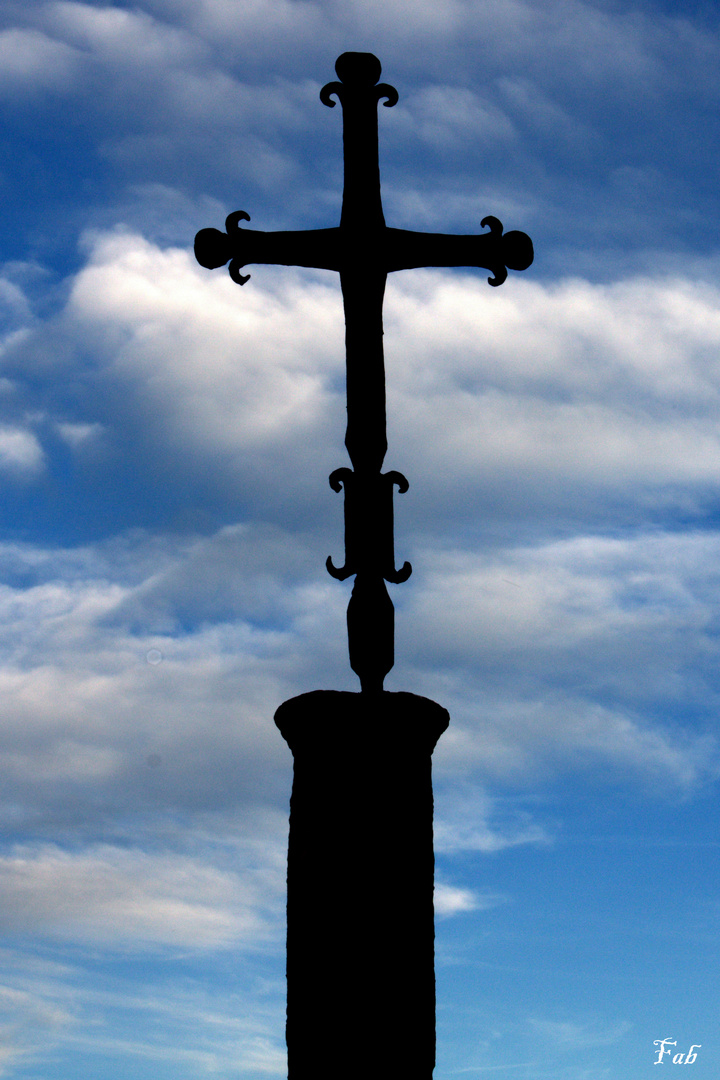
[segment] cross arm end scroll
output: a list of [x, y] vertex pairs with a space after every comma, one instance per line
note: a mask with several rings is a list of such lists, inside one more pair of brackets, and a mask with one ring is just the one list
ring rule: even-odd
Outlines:
[[386, 232], [387, 245], [386, 266], [388, 271], [426, 267], [480, 267], [490, 270], [493, 275], [487, 281], [493, 286], [498, 286], [506, 280], [508, 270], [523, 271], [532, 264], [534, 257], [533, 245], [529, 235], [516, 230], [503, 234], [503, 224], [495, 216], [486, 216], [481, 222], [481, 228], [489, 227], [489, 232], [475, 235], [460, 235], [424, 233], [388, 228]]
[[199, 264], [208, 269], [215, 269], [227, 264], [231, 280], [243, 286], [251, 276], [239, 273], [244, 266], [251, 263], [309, 267], [319, 269], [340, 270], [339, 232], [337, 228], [312, 230], [267, 232], [239, 228], [240, 220], [251, 220], [246, 211], [235, 211], [226, 218], [226, 233], [214, 228], [201, 229], [196, 235], [194, 245], [195, 257]]
[[213, 228], [202, 229], [195, 235], [194, 252], [197, 262], [206, 269], [216, 269], [228, 263], [230, 276], [237, 284], [244, 285], [251, 275], [243, 275], [238, 272], [246, 260], [240, 262], [236, 250], [240, 234], [239, 223], [241, 219], [250, 221], [250, 215], [243, 211], [236, 211], [228, 216], [225, 223], [226, 227], [225, 233]]

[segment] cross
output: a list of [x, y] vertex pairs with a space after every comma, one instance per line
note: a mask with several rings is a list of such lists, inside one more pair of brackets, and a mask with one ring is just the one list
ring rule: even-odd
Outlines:
[[384, 582], [401, 583], [411, 575], [411, 564], [395, 567], [393, 531], [393, 487], [406, 492], [409, 483], [399, 471], [381, 472], [387, 448], [382, 309], [387, 274], [398, 270], [425, 267], [481, 267], [490, 271], [489, 284], [497, 287], [505, 281], [508, 268], [523, 271], [533, 262], [533, 246], [525, 232], [504, 232], [499, 219], [487, 215], [480, 224], [489, 231], [472, 236], [408, 231], [386, 227], [382, 206], [379, 175], [377, 103], [381, 98], [389, 108], [399, 100], [396, 89], [379, 81], [382, 66], [373, 54], [350, 52], [340, 55], [334, 67], [339, 80], [324, 85], [319, 96], [325, 106], [335, 107], [334, 94], [343, 108], [344, 186], [340, 225], [330, 229], [266, 232], [239, 227], [251, 217], [243, 210], [228, 215], [225, 234], [214, 228], [202, 229], [195, 238], [195, 258], [209, 270], [228, 264], [232, 280], [243, 286], [250, 278], [239, 271], [248, 264], [274, 264], [333, 270], [340, 273], [346, 328], [347, 400], [346, 446], [353, 468], [336, 468], [328, 479], [334, 491], [345, 490], [345, 563], [338, 569], [328, 557], [327, 570], [339, 580], [356, 575], [347, 613], [350, 665], [360, 679], [362, 693], [382, 692], [384, 679], [394, 664], [394, 610]]

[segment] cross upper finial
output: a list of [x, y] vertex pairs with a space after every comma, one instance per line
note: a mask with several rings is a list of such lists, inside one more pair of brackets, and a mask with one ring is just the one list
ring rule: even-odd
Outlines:
[[332, 82], [325, 85], [320, 92], [320, 99], [326, 106], [333, 107], [336, 105], [331, 96], [334, 92], [344, 104], [343, 95], [349, 91], [366, 91], [371, 87], [375, 87], [375, 101], [385, 96], [385, 106], [390, 107], [398, 102], [398, 93], [395, 88], [385, 83], [377, 85], [382, 70], [380, 62], [372, 53], [345, 52], [336, 60], [335, 70], [341, 82]]

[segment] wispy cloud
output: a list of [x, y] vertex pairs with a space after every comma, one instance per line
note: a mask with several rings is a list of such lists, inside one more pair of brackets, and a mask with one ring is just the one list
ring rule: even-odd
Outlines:
[[230, 873], [184, 855], [98, 845], [79, 851], [63, 850], [56, 845], [19, 846], [0, 857], [1, 926], [6, 939], [13, 936], [61, 940], [135, 950], [166, 946], [178, 948], [204, 949], [262, 942], [278, 935], [277, 910], [269, 921], [266, 910], [276, 908], [283, 877], [277, 874], [271, 890], [267, 867], [251, 885], [253, 871]]
[[582, 1023], [570, 1021], [555, 1021], [533, 1018], [529, 1021], [533, 1030], [548, 1039], [556, 1042], [567, 1049], [605, 1046], [613, 1043], [625, 1036], [634, 1026], [628, 1021], [615, 1022], [608, 1025], [599, 1020]]

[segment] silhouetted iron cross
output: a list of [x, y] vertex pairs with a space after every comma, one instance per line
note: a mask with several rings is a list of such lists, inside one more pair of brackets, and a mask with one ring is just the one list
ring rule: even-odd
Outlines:
[[195, 258], [209, 270], [229, 263], [230, 277], [241, 286], [249, 279], [239, 271], [249, 263], [290, 265], [339, 271], [346, 324], [347, 391], [348, 422], [345, 443], [354, 469], [338, 468], [329, 477], [334, 490], [345, 488], [345, 565], [338, 569], [327, 559], [329, 573], [339, 579], [357, 575], [347, 613], [350, 661], [364, 692], [379, 692], [394, 661], [394, 611], [384, 581], [399, 583], [410, 577], [411, 564], [395, 570], [393, 532], [393, 484], [406, 491], [409, 482], [399, 472], [380, 473], [387, 448], [382, 308], [387, 273], [407, 268], [476, 266], [491, 270], [490, 285], [500, 285], [507, 278], [507, 269], [524, 270], [533, 262], [533, 247], [528, 235], [516, 231], [505, 234], [498, 218], [487, 216], [480, 223], [490, 231], [480, 235], [452, 235], [414, 232], [386, 227], [382, 208], [378, 155], [377, 102], [392, 106], [399, 100], [396, 89], [380, 82], [381, 64], [373, 54], [344, 52], [334, 65], [339, 81], [324, 85], [319, 96], [324, 105], [335, 107], [331, 95], [337, 95], [343, 109], [344, 187], [340, 227], [319, 230], [264, 232], [239, 228], [240, 219], [251, 220], [245, 211], [236, 211], [226, 219], [226, 233], [204, 228], [195, 237]]

